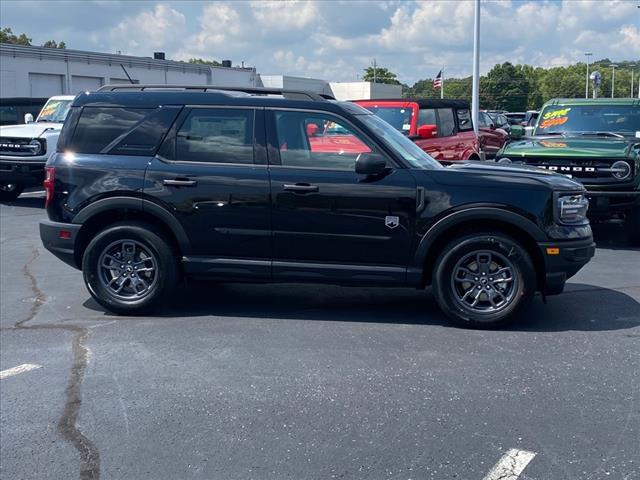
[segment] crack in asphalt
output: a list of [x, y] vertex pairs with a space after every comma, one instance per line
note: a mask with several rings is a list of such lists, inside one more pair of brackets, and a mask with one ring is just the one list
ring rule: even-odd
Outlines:
[[57, 324], [43, 325], [25, 325], [36, 317], [42, 307], [47, 301], [47, 297], [39, 287], [36, 279], [30, 269], [31, 264], [39, 257], [39, 251], [32, 246], [32, 256], [23, 266], [22, 271], [34, 296], [34, 299], [28, 314], [25, 318], [15, 323], [13, 327], [2, 329], [6, 330], [63, 330], [73, 332], [72, 346], [73, 360], [68, 383], [65, 391], [66, 399], [62, 415], [57, 424], [57, 432], [79, 452], [81, 460], [80, 475], [80, 480], [98, 480], [100, 476], [100, 458], [98, 450], [91, 440], [82, 434], [76, 424], [79, 414], [82, 400], [81, 393], [81, 387], [88, 362], [88, 350], [85, 345], [89, 334], [89, 329], [77, 326]]

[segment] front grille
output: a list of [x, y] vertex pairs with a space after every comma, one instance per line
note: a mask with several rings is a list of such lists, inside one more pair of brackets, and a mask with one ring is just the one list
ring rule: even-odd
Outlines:
[[613, 159], [590, 159], [578, 160], [574, 158], [545, 158], [526, 157], [524, 158], [513, 158], [513, 162], [521, 162], [547, 170], [570, 176], [583, 181], [594, 181], [597, 183], [629, 182], [635, 175], [634, 166], [632, 162], [627, 162], [630, 166], [632, 173], [630, 177], [623, 180], [614, 177], [612, 167], [613, 163], [620, 160], [619, 158]]
[[46, 150], [43, 139], [36, 139], [39, 144], [29, 144], [35, 139], [27, 138], [22, 138], [0, 137], [0, 155], [21, 156], [25, 157], [42, 155]]

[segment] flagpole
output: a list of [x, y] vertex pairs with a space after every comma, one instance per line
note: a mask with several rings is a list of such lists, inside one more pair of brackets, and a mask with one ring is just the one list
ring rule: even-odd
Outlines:
[[443, 99], [444, 97], [444, 65], [443, 65], [441, 73], [441, 93], [440, 98]]

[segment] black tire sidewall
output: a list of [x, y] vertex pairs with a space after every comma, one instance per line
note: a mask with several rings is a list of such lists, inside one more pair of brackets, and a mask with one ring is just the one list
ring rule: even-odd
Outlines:
[[[85, 284], [93, 298], [104, 307], [116, 313], [127, 314], [136, 314], [150, 311], [165, 303], [169, 292], [175, 287], [177, 280], [177, 267], [175, 254], [161, 232], [157, 231], [153, 226], [139, 223], [133, 224], [115, 224], [100, 232], [88, 245], [83, 256], [82, 267]], [[100, 255], [107, 246], [113, 242], [121, 239], [129, 239], [138, 241], [151, 251], [157, 262], [157, 282], [152, 291], [141, 299], [130, 301], [124, 301], [113, 296], [99, 280], [98, 271], [98, 263]]]
[[625, 220], [625, 227], [628, 236], [629, 242], [632, 246], [640, 246], [640, 206], [635, 206], [631, 212], [627, 216]]
[[[458, 238], [448, 244], [438, 259], [433, 273], [432, 286], [436, 300], [446, 315], [461, 325], [477, 328], [491, 328], [504, 325], [517, 316], [519, 312], [529, 304], [535, 293], [536, 285], [536, 275], [534, 266], [528, 253], [519, 243], [506, 235], [486, 234], [472, 234]], [[465, 255], [479, 249], [494, 251], [506, 257], [513, 263], [518, 280], [518, 289], [514, 301], [503, 310], [490, 314], [476, 313], [470, 312], [459, 305], [455, 299], [451, 286], [451, 278], [455, 264]]]

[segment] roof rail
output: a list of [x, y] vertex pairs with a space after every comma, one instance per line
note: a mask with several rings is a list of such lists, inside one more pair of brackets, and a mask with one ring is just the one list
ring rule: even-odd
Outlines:
[[325, 94], [319, 94], [312, 92], [300, 90], [292, 90], [276, 88], [254, 87], [239, 87], [204, 85], [178, 85], [156, 84], [113, 84], [109, 85], [104, 85], [95, 91], [139, 91], [152, 90], [156, 91], [169, 90], [178, 90], [208, 92], [242, 92], [251, 95], [280, 95], [287, 99], [320, 101], [333, 100], [333, 96]]

